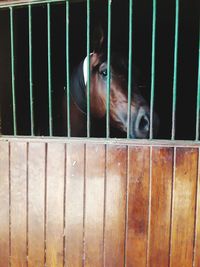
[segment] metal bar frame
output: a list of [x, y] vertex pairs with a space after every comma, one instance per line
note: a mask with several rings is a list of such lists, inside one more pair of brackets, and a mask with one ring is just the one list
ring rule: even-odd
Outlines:
[[151, 71], [151, 89], [150, 106], [150, 128], [149, 139], [153, 139], [153, 121], [154, 103], [154, 99], [155, 81], [155, 56], [156, 32], [156, 14], [157, 4], [156, 0], [153, 0], [153, 12], [152, 17], [153, 15], [152, 22], [152, 54]]
[[51, 75], [51, 29], [50, 18], [51, 14], [50, 7], [50, 3], [47, 3], [47, 32], [48, 54], [48, 94], [49, 110], [49, 135], [52, 136], [53, 134], [53, 126], [52, 109], [52, 92]]
[[10, 7], [10, 33], [11, 51], [11, 68], [12, 86], [12, 99], [13, 117], [13, 131], [14, 135], [17, 135], [17, 126], [16, 109], [16, 102], [15, 85], [15, 68], [14, 45], [14, 36], [13, 19], [13, 9], [14, 8]]
[[130, 137], [130, 132], [131, 114], [131, 107], [132, 87], [132, 36], [133, 18], [133, 0], [129, 0], [129, 47], [128, 64], [128, 103], [127, 120], [127, 139], [131, 138]]
[[30, 100], [30, 112], [31, 130], [31, 135], [33, 136], [35, 135], [34, 122], [34, 117], [33, 100], [33, 89], [32, 72], [32, 12], [31, 5], [29, 5], [28, 8], [28, 16], [29, 34], [29, 82]]
[[172, 125], [171, 140], [175, 140], [175, 131], [176, 113], [176, 107], [177, 89], [177, 71], [178, 47], [178, 38], [179, 20], [179, 0], [176, 0], [175, 20], [175, 28], [174, 45], [174, 65], [173, 82], [173, 94], [172, 111]]
[[66, 88], [67, 96], [67, 136], [70, 137], [71, 135], [71, 130], [70, 113], [70, 85], [69, 62], [69, 1], [67, 0], [66, 3], [66, 84], [67, 90]]
[[108, 32], [107, 49], [107, 85], [106, 108], [106, 138], [109, 138], [110, 136], [110, 89], [111, 71], [111, 65], [110, 67], [111, 61], [111, 10], [112, 0], [108, 0]]
[[89, 139], [90, 135], [90, 0], [87, 0], [87, 136]]

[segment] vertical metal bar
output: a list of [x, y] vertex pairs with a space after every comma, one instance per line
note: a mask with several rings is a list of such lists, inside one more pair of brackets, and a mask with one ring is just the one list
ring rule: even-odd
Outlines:
[[131, 101], [132, 77], [132, 27], [133, 17], [132, 19], [133, 11], [133, 4], [132, 0], [129, 0], [129, 51], [128, 68], [128, 104], [127, 121], [127, 137], [129, 140], [130, 136], [130, 131], [131, 107]]
[[152, 24], [152, 54], [151, 71], [151, 91], [150, 108], [150, 139], [153, 139], [153, 120], [154, 102], [154, 98], [155, 80], [155, 48], [156, 30], [156, 7], [157, 5], [156, 0], [153, 0], [153, 7]]
[[71, 135], [71, 131], [70, 114], [70, 82], [69, 65], [69, 1], [67, 0], [66, 3], [66, 70], [67, 88], [67, 136], [70, 137]]
[[107, 87], [106, 104], [106, 138], [109, 138], [110, 136], [110, 88], [111, 70], [110, 64], [111, 62], [111, 8], [112, 0], [108, 0], [108, 33], [107, 50]]
[[171, 140], [174, 140], [175, 138], [175, 127], [176, 107], [176, 103], [177, 85], [177, 66], [178, 48], [178, 34], [179, 16], [179, 0], [176, 0], [176, 4], [175, 19], [175, 31], [174, 48], [174, 65], [173, 82], [173, 95], [172, 112], [172, 125]]
[[87, 83], [87, 137], [90, 137], [90, 0], [87, 0], [87, 78], [88, 76]]
[[196, 112], [196, 136], [195, 140], [198, 141], [199, 139], [199, 134], [200, 126], [199, 128], [200, 118], [200, 31], [199, 33], [199, 52], [198, 67], [198, 71], [197, 86], [197, 97]]
[[31, 129], [31, 134], [33, 137], [34, 133], [34, 120], [33, 103], [33, 90], [32, 73], [32, 14], [31, 5], [29, 5], [28, 8], [28, 12], [29, 30], [29, 81], [30, 99], [30, 111]]
[[11, 67], [12, 85], [12, 98], [13, 116], [13, 129], [14, 135], [17, 135], [17, 131], [16, 114], [16, 104], [15, 87], [15, 72], [14, 67], [15, 69], [14, 50], [14, 38], [13, 21], [13, 9], [14, 8], [10, 7], [10, 31], [11, 49]]
[[49, 134], [51, 137], [53, 133], [53, 129], [52, 112], [52, 94], [51, 77], [51, 35], [50, 18], [50, 5], [48, 2], [47, 7], [47, 33], [48, 51], [48, 93], [49, 111]]

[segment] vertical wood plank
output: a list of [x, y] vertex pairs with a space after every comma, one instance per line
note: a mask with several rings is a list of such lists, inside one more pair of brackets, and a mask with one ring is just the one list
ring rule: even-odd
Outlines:
[[14, 141], [10, 143], [11, 151], [10, 160], [11, 168], [10, 172], [11, 178], [11, 266], [25, 266], [26, 264], [27, 249], [26, 244], [27, 237], [26, 232], [27, 226], [26, 221], [27, 223], [27, 215], [26, 211], [27, 207], [27, 199], [26, 195], [27, 181], [27, 144], [24, 142], [20, 142]]
[[128, 221], [126, 255], [126, 267], [146, 267], [147, 255], [146, 256], [147, 248], [148, 224], [148, 214], [149, 192], [149, 172], [150, 174], [149, 166], [149, 162], [150, 152], [149, 147], [133, 147], [129, 146], [129, 182], [128, 211]]
[[28, 167], [28, 267], [43, 267], [44, 265], [44, 210], [44, 203], [45, 181], [45, 143], [37, 143], [29, 142]]
[[124, 244], [125, 236], [125, 225], [126, 203], [126, 194], [127, 172], [126, 164], [127, 148], [124, 146], [107, 145], [106, 180], [106, 188], [105, 227], [105, 241], [104, 248], [105, 252], [104, 266], [111, 266], [115, 267], [119, 266], [120, 267], [124, 265], [125, 248]]
[[0, 266], [3, 266], [8, 267], [9, 265], [9, 151], [8, 142], [0, 141]]
[[63, 262], [63, 225], [64, 219], [63, 215], [64, 207], [64, 193], [65, 155], [65, 145], [61, 143], [50, 143], [49, 141], [47, 148], [47, 165], [46, 194], [46, 255], [46, 266], [62, 266]]
[[166, 148], [154, 147], [152, 150], [152, 177], [151, 210], [150, 232], [149, 253], [149, 266], [154, 267], [168, 267], [170, 241], [170, 227], [171, 205], [172, 182], [173, 170], [173, 152], [172, 148]]
[[85, 266], [89, 266], [102, 267], [103, 261], [103, 228], [104, 206], [104, 187], [105, 165], [105, 145], [98, 145], [88, 144], [86, 148], [86, 203], [85, 226], [85, 253], [86, 257], [85, 262]]
[[66, 243], [65, 241], [66, 249], [65, 262], [67, 267], [82, 267], [83, 247], [83, 214], [84, 182], [84, 144], [78, 144], [72, 143], [67, 145], [67, 169], [66, 192], [66, 228], [65, 232], [66, 236]]
[[198, 174], [197, 187], [196, 204], [196, 213], [195, 220], [196, 218], [195, 227], [195, 235], [194, 258], [194, 267], [199, 267], [200, 265], [200, 147], [199, 150], [198, 167]]
[[171, 246], [171, 250], [170, 267], [175, 267], [179, 266], [184, 267], [192, 266], [193, 256], [194, 229], [195, 207], [196, 193], [197, 171], [197, 162], [198, 158], [197, 149], [191, 148], [176, 148], [176, 163], [174, 183], [173, 204], [173, 208], [172, 215], [173, 213], [172, 229]]

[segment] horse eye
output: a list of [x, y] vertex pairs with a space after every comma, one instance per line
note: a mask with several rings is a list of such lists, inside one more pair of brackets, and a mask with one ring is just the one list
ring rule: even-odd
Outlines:
[[106, 76], [107, 78], [107, 69], [104, 70], [99, 73], [105, 78]]

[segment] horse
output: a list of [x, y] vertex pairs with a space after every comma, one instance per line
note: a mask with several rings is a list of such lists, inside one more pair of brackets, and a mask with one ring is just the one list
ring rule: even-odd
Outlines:
[[[104, 43], [104, 34], [101, 30], [98, 39], [95, 43], [95, 47], [93, 51], [90, 55], [90, 97], [91, 129], [91, 137], [106, 137], [106, 114], [107, 80], [108, 73], [107, 68], [107, 55]], [[111, 48], [110, 71], [110, 125], [110, 137], [114, 137], [119, 138], [127, 136], [128, 122], [128, 62], [126, 56], [119, 51], [116, 51]], [[76, 68], [73, 73], [70, 82], [70, 110], [71, 132], [72, 137], [87, 137], [87, 84], [88, 80], [87, 69], [87, 56]], [[150, 130], [150, 109], [148, 103], [141, 94], [137, 83], [135, 79], [133, 79], [132, 84], [131, 102], [130, 111], [130, 131], [129, 129], [130, 138], [148, 138]], [[63, 124], [66, 127], [67, 118], [66, 93], [63, 99]], [[154, 112], [153, 129], [153, 133], [156, 134], [158, 129], [158, 117]]]

